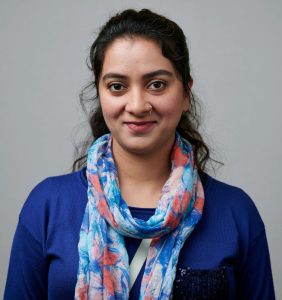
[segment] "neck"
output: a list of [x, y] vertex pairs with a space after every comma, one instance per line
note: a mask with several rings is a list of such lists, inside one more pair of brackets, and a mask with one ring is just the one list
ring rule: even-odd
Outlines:
[[139, 182], [153, 181], [158, 180], [163, 177], [170, 174], [170, 168], [171, 170], [170, 161], [170, 157], [171, 147], [165, 147], [168, 149], [162, 149], [159, 151], [146, 155], [141, 155], [137, 154], [129, 153], [120, 148], [114, 140], [113, 142], [113, 154], [119, 177], [119, 180], [125, 176], [130, 179]]
[[128, 205], [140, 207], [155, 207], [159, 197], [162, 188], [169, 176], [171, 171], [170, 154], [172, 145], [169, 145], [155, 152], [145, 155], [138, 155], [124, 151], [113, 139], [113, 154], [118, 173], [120, 189], [122, 194]]

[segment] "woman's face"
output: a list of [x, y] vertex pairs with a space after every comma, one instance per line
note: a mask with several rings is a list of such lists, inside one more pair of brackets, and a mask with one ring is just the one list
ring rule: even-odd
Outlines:
[[[120, 38], [115, 40], [106, 50], [98, 88], [100, 101], [105, 121], [113, 137], [113, 146], [131, 153], [142, 155], [151, 154], [167, 147], [172, 147], [175, 137], [175, 130], [179, 122], [182, 112], [187, 111], [189, 106], [188, 97], [184, 91], [182, 83], [171, 62], [163, 56], [160, 48], [158, 44], [152, 40], [141, 37], [135, 37], [133, 38]], [[151, 114], [149, 110], [150, 105], [152, 108]]]

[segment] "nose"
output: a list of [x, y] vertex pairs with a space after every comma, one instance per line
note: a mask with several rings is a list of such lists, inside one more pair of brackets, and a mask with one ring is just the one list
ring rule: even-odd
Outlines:
[[139, 117], [143, 117], [147, 115], [150, 109], [149, 105], [148, 107], [148, 102], [146, 98], [147, 96], [145, 92], [138, 88], [135, 88], [137, 89], [133, 89], [127, 96], [128, 96], [127, 102], [125, 108], [125, 110], [129, 113]]

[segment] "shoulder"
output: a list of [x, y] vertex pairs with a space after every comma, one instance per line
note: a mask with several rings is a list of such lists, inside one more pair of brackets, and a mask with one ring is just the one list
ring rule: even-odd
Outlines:
[[243, 212], [249, 211], [252, 212], [258, 212], [254, 202], [248, 194], [242, 189], [236, 186], [231, 185], [216, 179], [208, 175], [207, 174], [206, 183], [204, 186], [205, 194], [209, 201], [214, 205], [220, 205], [224, 209], [230, 209]]
[[83, 211], [85, 206], [87, 186], [83, 175], [84, 169], [80, 170], [80, 171], [68, 174], [57, 176], [48, 177], [36, 185], [30, 193], [24, 204], [19, 217], [21, 224], [35, 237], [40, 237], [40, 239], [45, 240], [47, 232], [55, 223], [61, 222], [68, 217], [68, 215], [74, 214], [75, 210], [81, 209]]
[[63, 175], [49, 177], [45, 179], [39, 183], [33, 188], [28, 197], [23, 207], [21, 214], [28, 210], [33, 209], [39, 208], [43, 206], [47, 206], [52, 205], [54, 201], [64, 198], [65, 196], [73, 193], [80, 192], [84, 188], [83, 171], [84, 170], [80, 170], [80, 171]]
[[207, 175], [204, 188], [205, 192], [206, 203], [205, 203], [207, 210], [215, 214], [217, 218], [221, 218], [230, 224], [232, 222], [237, 229], [247, 235], [250, 240], [261, 234], [264, 230], [264, 225], [255, 203], [247, 193], [242, 189], [238, 187], [225, 183]]

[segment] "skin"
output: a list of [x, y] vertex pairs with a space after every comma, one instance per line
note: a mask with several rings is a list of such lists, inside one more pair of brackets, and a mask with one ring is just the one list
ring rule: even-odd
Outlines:
[[[182, 82], [180, 77], [169, 60], [163, 56], [160, 47], [155, 41], [141, 37], [132, 38], [118, 38], [106, 50], [103, 66], [99, 82], [99, 97], [105, 121], [113, 137], [113, 153], [118, 171], [121, 192], [128, 205], [139, 207], [156, 207], [162, 187], [170, 175], [170, 154], [175, 138], [175, 130], [183, 112], [189, 109], [189, 99], [184, 90]], [[150, 105], [152, 109], [150, 114]]]

